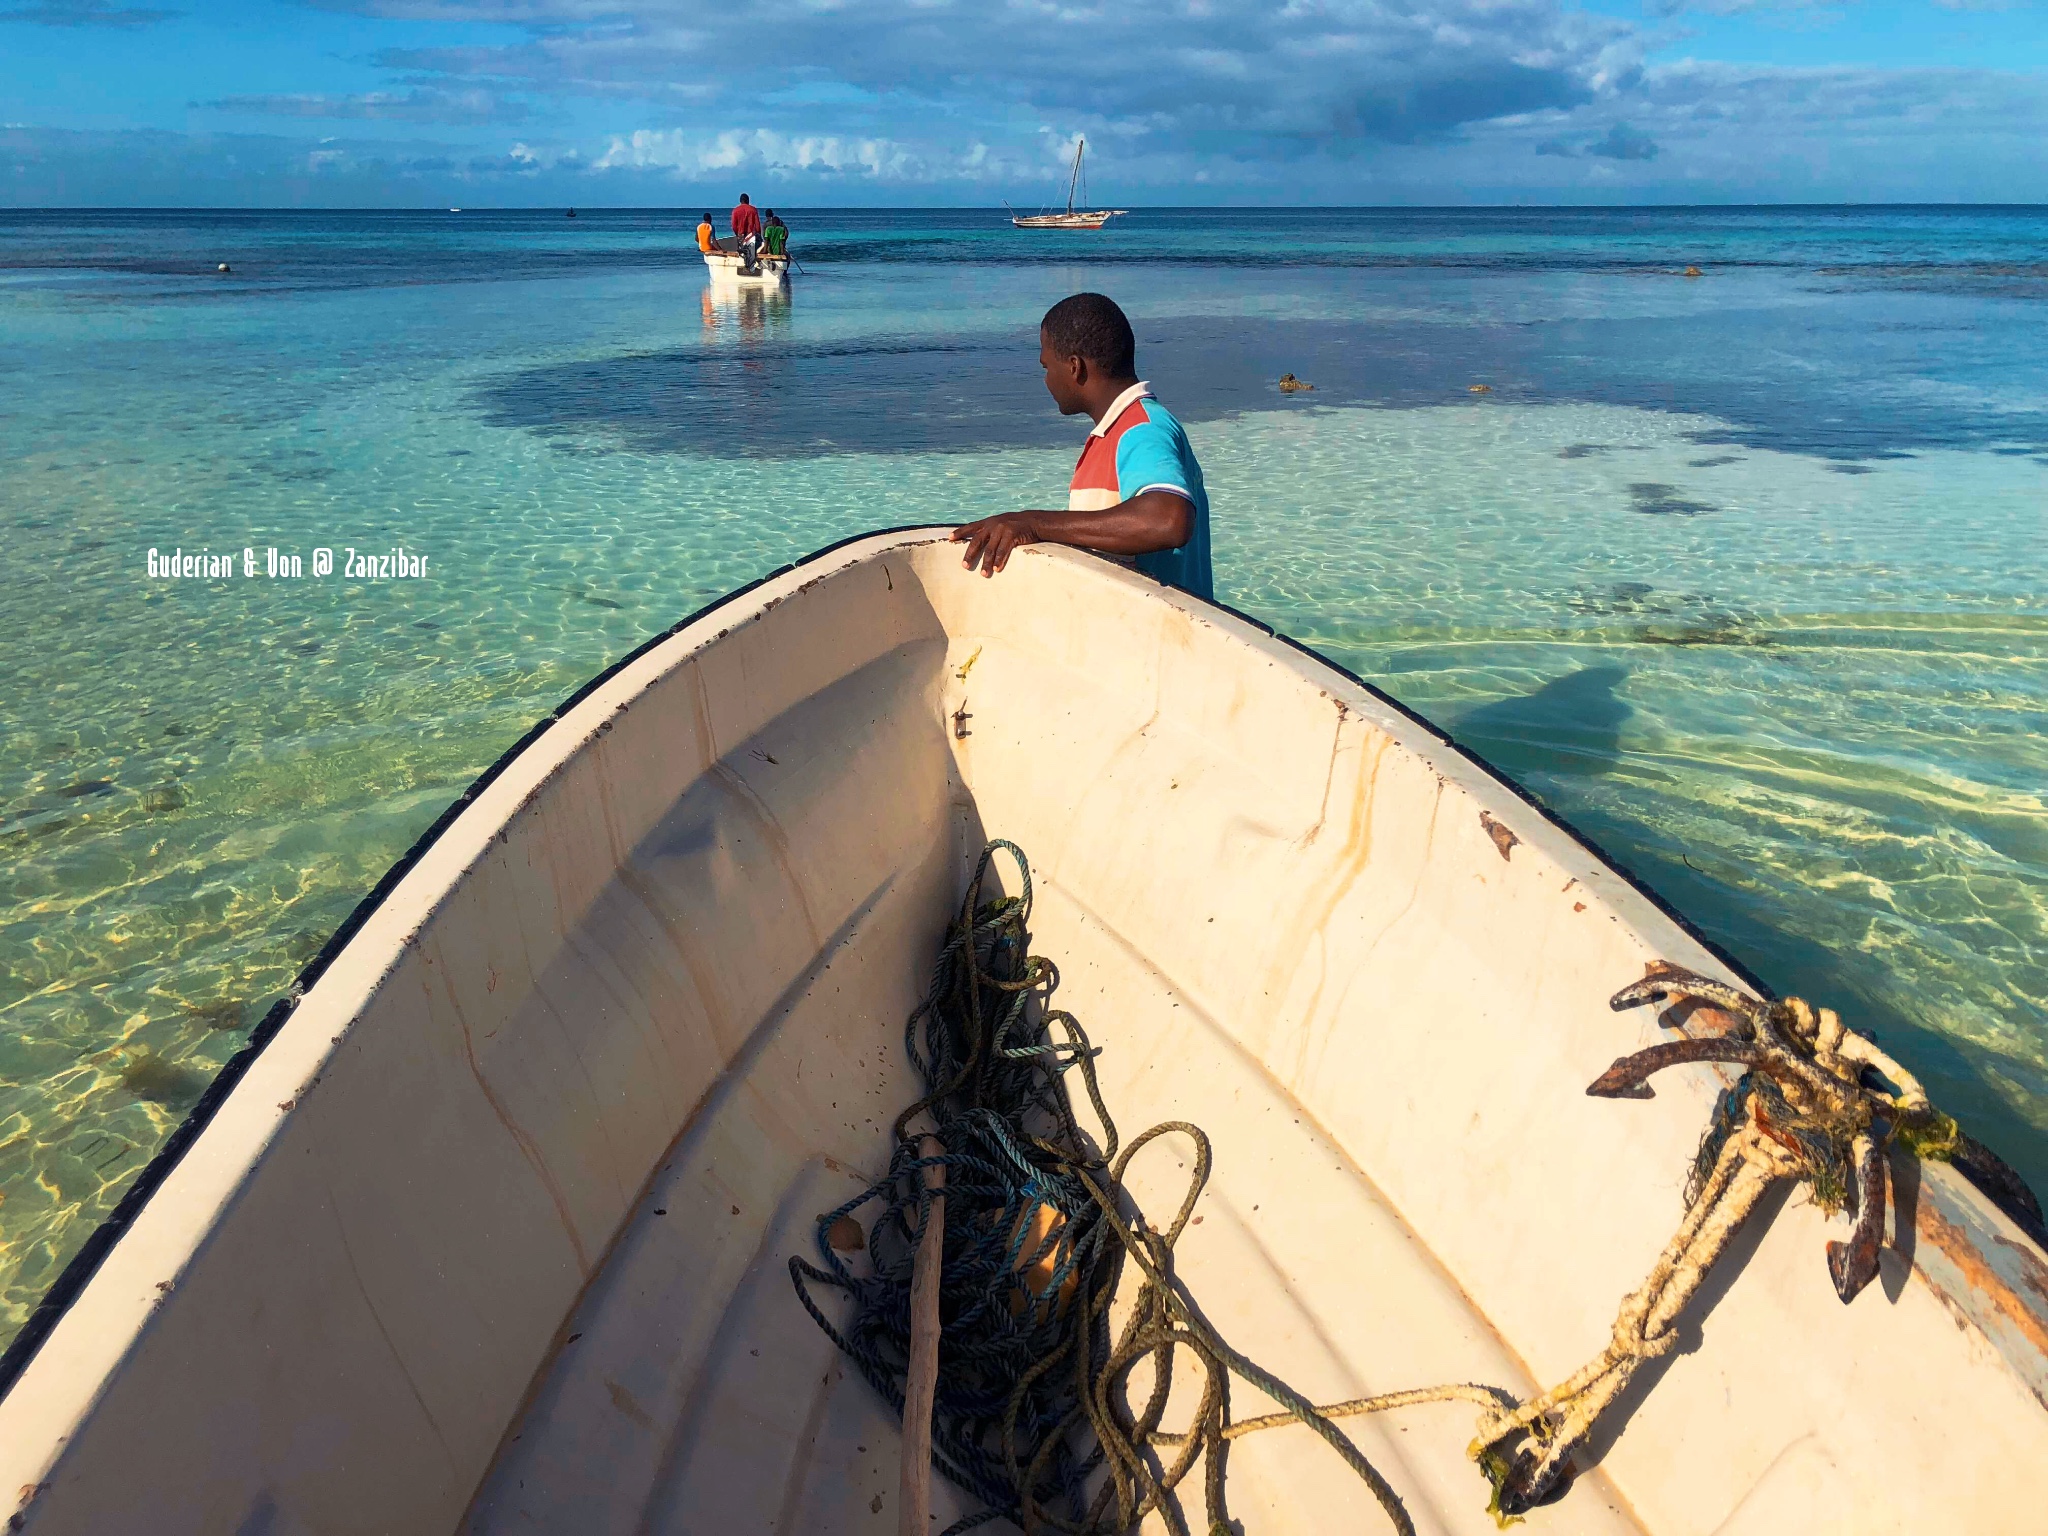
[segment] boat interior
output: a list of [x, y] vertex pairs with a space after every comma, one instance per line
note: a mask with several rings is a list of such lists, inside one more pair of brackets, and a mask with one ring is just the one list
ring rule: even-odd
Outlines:
[[[15, 1530], [90, 1533], [880, 1533], [898, 1528], [899, 1426], [796, 1300], [788, 1260], [817, 1257], [818, 1221], [883, 1170], [894, 1116], [918, 1095], [903, 1032], [984, 843], [1009, 838], [1031, 857], [1033, 949], [1059, 965], [1058, 1002], [1086, 1024], [1119, 1127], [1192, 1120], [1212, 1138], [1215, 1171], [1176, 1257], [1190, 1303], [1241, 1351], [1317, 1402], [1445, 1382], [1485, 1382], [1526, 1398], [1593, 1357], [1681, 1217], [1684, 1183], [1722, 1077], [1709, 1065], [1665, 1073], [1651, 1102], [1590, 1099], [1584, 1089], [1618, 1056], [1673, 1035], [1653, 1014], [1611, 1011], [1608, 996], [1661, 962], [1741, 981], [1723, 960], [1571, 834], [1392, 703], [1250, 622], [1073, 551], [1028, 547], [986, 581], [932, 531], [879, 535], [825, 553], [693, 619], [609, 673], [506, 759], [380, 892], [132, 1218], [1, 1403], [0, 1474], [21, 1485]], [[1674, 1353], [1646, 1368], [1565, 1496], [1528, 1516], [1532, 1532], [2017, 1531], [2048, 1485], [2048, 1297], [2012, 1278], [2032, 1246], [1947, 1170], [1929, 1169], [1868, 1293], [1846, 1308], [1830, 1289], [1821, 1250], [1845, 1223], [1781, 1200], [1739, 1238]], [[1438, 1403], [1343, 1422], [1422, 1532], [1493, 1532], [1468, 1403]], [[1233, 1444], [1228, 1513], [1247, 1534], [1386, 1529], [1374, 1496], [1312, 1433], [1284, 1427]], [[1169, 1214], [1185, 1189], [1192, 1144], [1173, 1134], [1133, 1164], [1139, 1206]], [[981, 1505], [936, 1481], [933, 1533]], [[1268, 1411], [1263, 1393], [1233, 1383], [1234, 1415]]]

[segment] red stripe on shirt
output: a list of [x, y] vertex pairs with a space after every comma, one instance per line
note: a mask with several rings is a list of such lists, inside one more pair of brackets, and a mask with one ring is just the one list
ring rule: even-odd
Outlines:
[[1116, 462], [1118, 445], [1122, 434], [1134, 426], [1150, 423], [1145, 408], [1145, 396], [1131, 402], [1106, 431], [1089, 437], [1084, 445], [1070, 484], [1070, 490], [1107, 490], [1116, 494], [1119, 490]]

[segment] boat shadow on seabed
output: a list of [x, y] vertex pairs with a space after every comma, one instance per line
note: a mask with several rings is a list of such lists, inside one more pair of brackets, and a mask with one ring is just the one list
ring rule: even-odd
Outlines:
[[1596, 664], [1554, 679], [1529, 693], [1481, 705], [1458, 716], [1449, 729], [1458, 744], [1478, 752], [1497, 768], [1519, 778], [1531, 772], [1601, 774], [1611, 770], [1620, 756], [1620, 731], [1635, 712], [1617, 691], [1629, 675], [1627, 667]]

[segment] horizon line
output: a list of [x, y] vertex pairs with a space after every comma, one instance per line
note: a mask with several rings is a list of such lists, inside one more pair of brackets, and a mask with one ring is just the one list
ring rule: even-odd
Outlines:
[[[1118, 212], [1424, 212], [1443, 213], [1556, 211], [1561, 212], [1638, 211], [1947, 210], [2048, 211], [2048, 200], [2014, 202], [1982, 200], [1917, 201], [1730, 201], [1690, 203], [1645, 202], [1285, 203], [1136, 203]], [[571, 209], [596, 213], [674, 213], [703, 208], [701, 199], [669, 204], [551, 202], [527, 204], [448, 204], [432, 203], [315, 205], [261, 204], [74, 204], [0, 205], [0, 218], [12, 214], [117, 213], [273, 213], [278, 214], [393, 213], [553, 213]], [[909, 213], [1008, 212], [1008, 204], [948, 203], [805, 203], [783, 201], [780, 206], [810, 212], [892, 212]]]

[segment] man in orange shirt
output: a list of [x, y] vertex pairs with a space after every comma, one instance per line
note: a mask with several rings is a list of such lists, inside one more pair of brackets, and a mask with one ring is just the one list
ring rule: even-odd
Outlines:
[[708, 254], [722, 249], [715, 235], [715, 228], [711, 214], [707, 211], [703, 215], [696, 232], [700, 253]]

